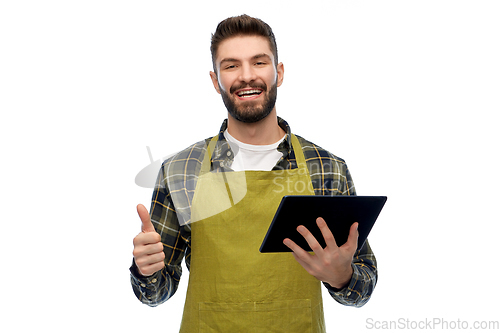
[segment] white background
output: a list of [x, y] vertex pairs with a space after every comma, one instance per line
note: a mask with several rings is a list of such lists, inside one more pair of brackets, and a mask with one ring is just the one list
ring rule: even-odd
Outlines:
[[388, 202], [369, 239], [379, 263], [379, 282], [370, 302], [361, 309], [344, 307], [325, 296], [325, 309], [328, 332], [368, 330], [367, 321], [428, 320], [439, 318], [448, 321], [500, 320], [497, 302], [500, 296], [497, 236], [499, 230], [498, 203], [498, 116], [500, 109], [500, 3], [496, 1], [278, 1], [17, 1], [3, 1], [0, 7], [0, 66], [2, 235], [1, 250], [2, 326], [13, 332], [43, 331], [60, 332], [103, 332], [178, 331], [188, 276], [186, 268], [178, 294], [158, 308], [148, 308], [136, 299], [130, 286], [128, 269], [132, 261], [132, 238], [141, 230], [135, 207], [139, 202], [148, 206], [152, 190], [135, 185], [135, 175], [150, 163], [147, 146], [157, 160], [216, 133], [227, 112], [211, 84], [210, 37], [219, 20], [244, 13], [261, 18], [273, 27], [278, 42], [279, 58], [285, 65], [285, 80], [278, 92], [277, 113], [289, 122], [293, 131], [348, 161], [359, 195], [388, 195]]

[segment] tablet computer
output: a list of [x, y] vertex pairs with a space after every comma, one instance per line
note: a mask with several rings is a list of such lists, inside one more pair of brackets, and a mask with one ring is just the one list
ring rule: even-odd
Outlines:
[[306, 251], [312, 251], [304, 238], [297, 230], [298, 225], [304, 225], [316, 238], [323, 248], [327, 245], [316, 222], [317, 217], [322, 217], [332, 232], [339, 247], [347, 241], [350, 227], [354, 222], [359, 222], [358, 250], [362, 247], [387, 200], [387, 196], [306, 196], [294, 195], [283, 197], [260, 248], [260, 253], [277, 252], [292, 252], [289, 248], [282, 243], [285, 238], [289, 238]]

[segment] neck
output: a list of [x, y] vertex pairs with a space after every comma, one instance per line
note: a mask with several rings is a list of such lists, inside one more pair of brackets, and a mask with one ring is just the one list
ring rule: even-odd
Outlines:
[[285, 135], [285, 131], [279, 126], [275, 108], [267, 117], [255, 123], [246, 123], [236, 120], [230, 115], [228, 115], [228, 129], [229, 134], [239, 141], [247, 144], [258, 145], [265, 145], [272, 144], [280, 140]]

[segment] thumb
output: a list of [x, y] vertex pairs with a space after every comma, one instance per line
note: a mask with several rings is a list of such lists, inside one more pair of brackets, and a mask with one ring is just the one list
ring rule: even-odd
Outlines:
[[140, 205], [137, 205], [137, 211], [140, 218], [142, 222], [142, 232], [146, 233], [149, 232], [155, 232], [155, 229], [150, 219], [150, 216], [146, 208], [142, 204], [138, 204]]

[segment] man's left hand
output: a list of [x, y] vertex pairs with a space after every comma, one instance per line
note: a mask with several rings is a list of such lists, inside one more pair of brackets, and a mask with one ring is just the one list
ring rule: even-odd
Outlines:
[[298, 226], [297, 231], [304, 237], [314, 254], [310, 254], [304, 250], [294, 242], [287, 237], [283, 243], [292, 250], [295, 258], [304, 268], [307, 272], [315, 277], [319, 280], [330, 284], [333, 288], [341, 289], [347, 285], [352, 277], [353, 271], [351, 265], [354, 254], [357, 248], [358, 236], [359, 234], [357, 230], [358, 223], [353, 223], [350, 229], [348, 239], [342, 246], [338, 247], [334, 237], [323, 218], [319, 217], [316, 221], [320, 229], [327, 247], [323, 248], [309, 230], [303, 226]]

